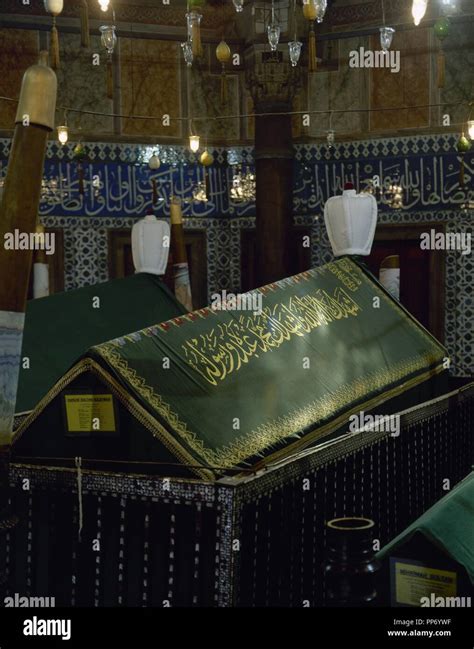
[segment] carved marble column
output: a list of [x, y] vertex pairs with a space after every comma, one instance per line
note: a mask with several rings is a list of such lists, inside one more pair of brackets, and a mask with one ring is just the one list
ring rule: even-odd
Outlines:
[[258, 285], [264, 285], [290, 275], [288, 240], [292, 217], [293, 163], [294, 155], [292, 137], [291, 116], [284, 114], [292, 110], [292, 100], [300, 85], [299, 69], [291, 67], [290, 63], [271, 58], [253, 65], [246, 73], [246, 81], [254, 103], [254, 110], [256, 114], [255, 127], [256, 199], [256, 253], [257, 263], [256, 274]]

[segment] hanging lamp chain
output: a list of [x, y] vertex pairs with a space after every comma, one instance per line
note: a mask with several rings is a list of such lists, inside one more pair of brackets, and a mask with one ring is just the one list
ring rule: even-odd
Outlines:
[[293, 13], [294, 31], [294, 39], [292, 40], [296, 41], [297, 39], [297, 32], [296, 13], [296, 0], [294, 0], [293, 7]]

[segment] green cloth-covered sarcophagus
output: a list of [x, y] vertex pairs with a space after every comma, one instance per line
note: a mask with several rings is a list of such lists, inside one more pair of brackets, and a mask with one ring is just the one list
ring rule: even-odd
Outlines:
[[449, 480], [445, 479], [446, 495], [394, 539], [378, 553], [378, 558], [382, 562], [386, 588], [385, 601], [395, 606], [451, 607], [471, 605], [464, 598], [469, 598], [474, 590], [474, 471], [451, 490]]
[[[7, 537], [4, 552], [13, 592], [54, 593], [61, 604], [102, 605], [315, 605], [324, 602], [324, 585], [319, 567], [325, 550], [324, 520], [335, 516], [362, 515], [375, 519], [381, 544], [389, 540], [443, 494], [432, 468], [456, 482], [469, 471], [473, 390], [469, 387], [447, 394], [447, 352], [361, 267], [349, 259], [340, 260], [256, 290], [243, 297], [240, 303], [190, 313], [92, 347], [60, 378], [17, 429], [11, 478], [13, 501], [23, 523]], [[34, 563], [19, 559], [21, 551], [36, 557]]]
[[134, 275], [29, 301], [26, 312], [22, 351], [23, 364], [20, 373], [16, 405], [17, 418], [31, 411], [39, 401], [81, 355], [94, 345], [118, 336], [183, 314], [185, 310], [166, 286], [155, 274], [139, 273]]

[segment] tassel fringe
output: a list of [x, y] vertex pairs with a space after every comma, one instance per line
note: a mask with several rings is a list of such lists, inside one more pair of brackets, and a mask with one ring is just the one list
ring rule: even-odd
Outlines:
[[58, 31], [56, 27], [55, 17], [53, 20], [53, 26], [51, 31], [50, 46], [50, 63], [51, 67], [55, 70], [59, 69], [60, 65], [59, 46], [59, 40]]
[[308, 72], [312, 72], [316, 71], [317, 67], [316, 48], [316, 39], [315, 35], [314, 28], [312, 27], [309, 34], [309, 53], [308, 68]]
[[200, 26], [193, 23], [192, 28], [192, 48], [193, 56], [197, 58], [202, 57], [203, 53], [201, 41]]
[[80, 10], [81, 39], [81, 46], [85, 48], [89, 48], [90, 46], [89, 20], [89, 16], [87, 0], [82, 0]]

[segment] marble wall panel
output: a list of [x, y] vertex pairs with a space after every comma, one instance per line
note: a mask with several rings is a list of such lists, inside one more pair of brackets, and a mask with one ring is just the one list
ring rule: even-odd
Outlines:
[[[38, 31], [14, 29], [0, 29], [0, 79], [1, 95], [17, 99], [19, 96], [22, 78], [26, 68], [37, 62], [39, 49]], [[13, 129], [16, 112], [16, 103], [0, 101], [0, 129]]]
[[[391, 130], [396, 129], [424, 127], [428, 126], [430, 113], [429, 108], [403, 110], [409, 106], [430, 104], [430, 68], [429, 29], [420, 27], [414, 30], [399, 31], [395, 33], [391, 47], [391, 51], [400, 51], [400, 71], [393, 73], [389, 68], [374, 68], [370, 70], [370, 88], [371, 108], [376, 109], [395, 107], [394, 110], [387, 110], [370, 113], [370, 130]], [[380, 50], [379, 37], [372, 37], [371, 47], [375, 50]]]
[[122, 113], [126, 115], [134, 114], [138, 115], [161, 116], [157, 120], [134, 120], [126, 118], [122, 120], [122, 132], [127, 135], [178, 137], [181, 133], [181, 123], [172, 119], [169, 127], [163, 125], [161, 115], [169, 114], [171, 118], [181, 117], [180, 94], [180, 78], [179, 69], [180, 61], [179, 42], [122, 38], [120, 44]]
[[[105, 51], [100, 42], [100, 37], [91, 35], [91, 44], [90, 49], [80, 48], [80, 36], [75, 34], [60, 33], [60, 68], [57, 72], [58, 84], [58, 105], [70, 106], [76, 109], [109, 113], [113, 113], [113, 101], [107, 98], [106, 89], [106, 56]], [[97, 115], [80, 114], [71, 112], [68, 116], [68, 124], [73, 131], [80, 127], [83, 132], [113, 132], [113, 118]], [[100, 53], [100, 65], [93, 65], [93, 53]], [[58, 119], [62, 120], [62, 115], [58, 115]]]

